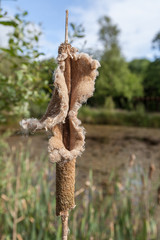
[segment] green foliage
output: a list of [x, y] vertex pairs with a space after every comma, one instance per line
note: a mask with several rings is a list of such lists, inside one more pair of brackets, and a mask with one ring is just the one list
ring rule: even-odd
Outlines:
[[[25, 116], [29, 116], [29, 103], [47, 103], [49, 98], [48, 89], [48, 78], [42, 79], [41, 74], [43, 77], [43, 69], [46, 71], [44, 62], [43, 64], [38, 61], [39, 56], [43, 55], [38, 49], [38, 44], [39, 38], [41, 34], [40, 27], [33, 24], [25, 19], [27, 14], [27, 11], [17, 14], [10, 21], [10, 17], [6, 14], [1, 14], [0, 18], [3, 20], [0, 22], [4, 27], [12, 26], [11, 32], [9, 33], [8, 46], [7, 48], [0, 48], [0, 56], [1, 60], [0, 67], [0, 107], [1, 111], [0, 116], [0, 121], [6, 121], [6, 119], [15, 116], [19, 117]], [[55, 61], [53, 67], [55, 67]], [[44, 68], [41, 68], [42, 65]]]
[[136, 111], [115, 110], [110, 111], [110, 110], [103, 108], [93, 108], [87, 107], [85, 106], [80, 109], [79, 116], [81, 120], [85, 123], [94, 124], [106, 124], [110, 125], [129, 126], [147, 127], [152, 128], [160, 128], [160, 116], [157, 112], [157, 114], [153, 114], [145, 112], [144, 106], [140, 103], [137, 107]]
[[104, 107], [108, 110], [113, 110], [115, 107], [114, 101], [113, 101], [112, 97], [108, 97], [105, 99], [105, 103]]
[[44, 113], [46, 111], [46, 107], [48, 102], [51, 97], [51, 96], [53, 89], [53, 72], [57, 65], [55, 59], [53, 58], [49, 58], [51, 59], [47, 59], [39, 61], [36, 63], [37, 65], [37, 69], [34, 68], [35, 64], [33, 65], [33, 70], [34, 70], [33, 74], [36, 75], [36, 73], [40, 83], [40, 84], [37, 88], [37, 90], [41, 91], [41, 95], [37, 95], [36, 98], [30, 100], [29, 109], [30, 115], [32, 116], [41, 117]]
[[145, 108], [143, 103], [139, 103], [138, 105], [137, 103], [136, 109], [137, 113], [141, 114], [139, 115], [144, 115], [145, 112]]
[[106, 57], [106, 61], [102, 61], [101, 64], [101, 68], [99, 71], [100, 75], [96, 82], [96, 90], [95, 94], [96, 102], [97, 103], [101, 105], [104, 105], [105, 98], [108, 96], [112, 96], [114, 100], [115, 99], [118, 98], [121, 102], [123, 99], [127, 99], [129, 101], [133, 99], [133, 97], [138, 96], [142, 96], [143, 94], [143, 88], [141, 83], [142, 81], [139, 77], [133, 74], [128, 70], [127, 65], [124, 61], [124, 60], [120, 58], [114, 57], [114, 53], [109, 52]]
[[104, 16], [99, 19], [100, 30], [99, 31], [99, 38], [102, 42], [104, 44], [105, 50], [106, 51], [110, 50], [115, 47], [115, 48], [119, 48], [118, 37], [120, 31], [117, 26], [118, 25], [113, 24], [111, 19], [107, 16]]
[[[13, 224], [16, 216], [17, 234], [23, 239], [56, 239], [56, 235], [60, 228], [60, 224], [57, 223], [60, 221], [55, 221], [55, 215], [52, 213], [55, 213], [55, 199], [53, 190], [51, 190], [53, 181], [49, 179], [49, 167], [46, 163], [45, 166], [39, 167], [32, 161], [28, 153], [21, 150], [12, 149], [11, 154], [7, 162], [4, 155], [0, 162], [2, 171], [0, 178], [0, 192], [1, 196], [0, 211], [1, 215], [0, 232], [0, 238], [7, 239], [12, 239], [13, 231]], [[18, 211], [17, 216], [14, 215], [15, 207], [16, 202], [18, 205]], [[17, 178], [20, 183], [17, 189]], [[42, 156], [41, 163], [45, 157]]]
[[143, 82], [145, 94], [145, 96], [149, 97], [150, 96], [157, 97], [155, 96], [160, 96], [160, 59], [156, 59], [155, 61], [150, 63], [148, 66], [147, 71], [146, 69], [146, 74]]
[[10, 130], [7, 131], [3, 132], [5, 133], [1, 133], [0, 144], [0, 157], [4, 155], [2, 154], [6, 151], [8, 151], [6, 150], [10, 147], [9, 146], [6, 140], [7, 140], [7, 139], [11, 134]]
[[[69, 239], [75, 239], [88, 240], [92, 238], [104, 240], [124, 240], [128, 239], [133, 240], [147, 239], [158, 240], [157, 234], [156, 211], [157, 207], [155, 201], [154, 193], [158, 184], [152, 184], [148, 177], [148, 171], [137, 165], [126, 169], [120, 182], [115, 173], [111, 172], [105, 188], [98, 187], [93, 185], [92, 171], [90, 171], [88, 185], [76, 200], [77, 206], [74, 210], [70, 212], [70, 219], [69, 224], [70, 230]], [[0, 238], [6, 240], [11, 240], [13, 235], [13, 224], [16, 223], [17, 233], [17, 239], [32, 240], [42, 239], [47, 240], [51, 239], [60, 240], [62, 230], [60, 220], [55, 214], [55, 205], [56, 201], [55, 190], [55, 180], [53, 179], [54, 169], [47, 161], [45, 155], [35, 161], [31, 157], [28, 152], [24, 152], [24, 150], [19, 148], [19, 150], [12, 148], [10, 152], [6, 152], [0, 159], [1, 174], [0, 177], [0, 195], [1, 199], [0, 204]], [[15, 216], [15, 204], [17, 204], [18, 210]], [[109, 189], [112, 189], [112, 193], [109, 193]]]
[[157, 32], [152, 41], [152, 46], [153, 48], [158, 50], [159, 52], [160, 50], [160, 31], [158, 32]]
[[17, 27], [17, 23], [13, 21], [0, 21], [0, 25], [7, 26]]
[[[99, 71], [99, 77], [96, 82], [95, 101], [97, 105], [104, 105], [106, 97], [112, 96], [112, 97], [119, 106], [122, 105], [125, 107], [127, 107], [123, 105], [124, 99], [128, 102], [132, 100], [136, 96], [143, 96], [143, 91], [142, 82], [141, 78], [130, 72], [127, 64], [121, 53], [121, 50], [118, 41], [119, 34], [120, 32], [117, 26], [113, 24], [109, 17], [104, 17], [99, 20], [100, 26], [100, 39], [104, 45], [104, 52], [101, 58], [101, 67]], [[118, 99], [118, 103], [117, 100], [115, 100]]]
[[82, 24], [80, 24], [78, 25], [74, 23], [70, 23], [70, 28], [71, 28], [68, 34], [70, 44], [71, 44], [76, 40], [74, 39], [84, 38], [85, 36], [85, 30]]
[[144, 58], [145, 59], [135, 59], [129, 62], [128, 65], [129, 68], [131, 72], [138, 75], [138, 76], [142, 76], [142, 78], [143, 78], [146, 72], [147, 68], [150, 63], [150, 61], [149, 60]]
[[[26, 20], [27, 13], [26, 11], [16, 14], [13, 18], [0, 10], [0, 25], [10, 30], [8, 41], [8, 46], [5, 48], [1, 46], [0, 51], [0, 122], [4, 122], [15, 117], [27, 117], [31, 115], [39, 118], [44, 112], [52, 91], [53, 86], [52, 73], [56, 66], [56, 61], [52, 58], [41, 61], [39, 57], [44, 54], [39, 51], [39, 39], [41, 35], [41, 27]], [[103, 45], [103, 51], [101, 52], [96, 49], [92, 50], [88, 48], [88, 51], [100, 59], [101, 67], [99, 70], [99, 76], [96, 81], [96, 90], [93, 98], [89, 100], [89, 105], [96, 107], [104, 106], [109, 109], [114, 108], [118, 108], [130, 110], [136, 110], [135, 99], [141, 97], [155, 97], [160, 95], [159, 79], [160, 65], [158, 57], [153, 63], [146, 59], [135, 59], [127, 64], [121, 52], [121, 48], [119, 42], [119, 37], [120, 31], [117, 25], [113, 23], [109, 17], [105, 16], [99, 19], [100, 26], [99, 33], [99, 38]], [[82, 39], [85, 35], [84, 27], [80, 24], [70, 23], [69, 40], [71, 43], [77, 39]], [[159, 44], [159, 34], [158, 32], [153, 41], [153, 45], [157, 50], [157, 44]], [[151, 107], [146, 106], [142, 101], [137, 104], [144, 104], [144, 108], [148, 110], [156, 110]]]

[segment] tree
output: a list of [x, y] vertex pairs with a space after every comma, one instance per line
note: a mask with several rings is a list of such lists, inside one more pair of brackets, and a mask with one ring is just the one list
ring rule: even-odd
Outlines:
[[131, 72], [137, 75], [142, 77], [143, 79], [144, 77], [144, 76], [148, 67], [150, 63], [151, 62], [147, 59], [145, 58], [143, 59], [135, 59], [129, 62], [128, 65], [129, 68]]
[[115, 100], [117, 105], [121, 106], [125, 102], [129, 102], [135, 96], [140, 96], [143, 94], [143, 90], [140, 78], [134, 74], [129, 71], [128, 66], [124, 58], [121, 53], [121, 49], [119, 45], [119, 37], [120, 31], [117, 26], [113, 24], [110, 18], [105, 16], [99, 20], [100, 28], [99, 33], [99, 37], [102, 43], [103, 43], [104, 49], [103, 53], [101, 57], [101, 67], [99, 71], [99, 77], [96, 83], [95, 102], [99, 105], [104, 105], [107, 97], [111, 97]]
[[70, 23], [70, 30], [68, 34], [70, 44], [72, 44], [75, 40], [80, 38], [80, 39], [85, 37], [85, 30], [82, 24], [76, 25], [78, 24], [72, 23]]
[[146, 71], [146, 74], [143, 82], [145, 95], [147, 97], [155, 97], [160, 96], [160, 59], [156, 59], [156, 60], [150, 63]]
[[[143, 82], [144, 88], [144, 92], [146, 97], [155, 97], [160, 96], [160, 59], [157, 55], [154, 61], [149, 63], [146, 69], [146, 70]], [[158, 32], [154, 37], [152, 41], [153, 50], [154, 49], [160, 51], [160, 32]]]
[[[0, 80], [1, 84], [0, 91], [0, 121], [3, 122], [8, 118], [12, 116], [29, 116], [29, 103], [37, 103], [35, 102], [43, 103], [48, 101], [49, 94], [46, 94], [46, 90], [48, 90], [48, 79], [41, 79], [42, 71], [41, 64], [38, 57], [42, 55], [42, 54], [39, 50], [38, 44], [41, 33], [40, 28], [34, 24], [26, 20], [27, 12], [18, 13], [12, 18], [6, 13], [2, 13], [2, 10], [0, 13], [0, 24], [6, 27], [11, 26], [12, 30], [9, 35], [8, 46], [7, 48], [0, 47], [0, 56], [1, 60], [0, 67]], [[54, 69], [55, 65], [54, 63], [53, 67]], [[5, 70], [7, 65], [7, 71]]]
[[117, 48], [117, 50], [120, 50], [118, 38], [120, 31], [117, 26], [113, 24], [111, 19], [107, 16], [104, 16], [99, 19], [100, 30], [99, 31], [99, 38], [102, 42], [104, 46], [105, 52], [106, 52], [113, 49], [113, 48]]
[[[152, 45], [153, 49], [158, 50], [159, 53], [160, 49], [160, 30], [154, 37], [152, 41]], [[156, 58], [158, 58], [157, 55]]]

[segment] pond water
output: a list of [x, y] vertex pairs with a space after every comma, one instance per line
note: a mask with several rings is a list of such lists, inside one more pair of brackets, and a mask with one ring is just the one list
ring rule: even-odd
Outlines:
[[[86, 149], [82, 156], [77, 159], [77, 168], [76, 175], [78, 186], [83, 186], [88, 178], [89, 170], [92, 169], [93, 173], [94, 182], [98, 185], [102, 185], [106, 183], [109, 175], [113, 169], [120, 174], [129, 166], [129, 161], [131, 154], [135, 154], [136, 158], [135, 162], [140, 163], [143, 167], [148, 168], [151, 163], [155, 163], [156, 169], [160, 169], [160, 129], [150, 129], [130, 127], [113, 126], [99, 125], [84, 125], [86, 132]], [[15, 134], [8, 138], [8, 145], [18, 147], [20, 143], [29, 150], [34, 161], [35, 157], [39, 157], [43, 154], [42, 153], [46, 155], [46, 161], [48, 161], [48, 157], [47, 150], [49, 135], [45, 133], [41, 133], [26, 137], [19, 134]]]

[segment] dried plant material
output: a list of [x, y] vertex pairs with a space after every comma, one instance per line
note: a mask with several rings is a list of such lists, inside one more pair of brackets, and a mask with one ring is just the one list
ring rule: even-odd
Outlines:
[[151, 181], [152, 178], [153, 176], [153, 172], [154, 173], [156, 169], [154, 164], [152, 164], [154, 163], [150, 164], [149, 168], [148, 177]]
[[7, 202], [10, 200], [9, 197], [4, 194], [1, 195], [2, 200], [6, 201]]
[[75, 159], [64, 164], [63, 162], [56, 164], [56, 214], [57, 216], [62, 214], [64, 212], [74, 208], [75, 206], [74, 194], [75, 188]]
[[68, 219], [69, 215], [67, 210], [66, 212], [65, 212], [61, 215], [62, 223], [62, 240], [67, 240], [69, 230], [68, 227]]
[[132, 167], [135, 163], [136, 158], [135, 154], [131, 154], [130, 157], [129, 162], [129, 166]]
[[157, 204], [160, 205], [160, 185], [157, 190]]
[[[21, 126], [25, 129], [33, 131], [40, 129], [53, 130], [54, 136], [50, 138], [49, 143], [48, 149], [51, 162], [69, 161], [74, 159], [81, 155], [84, 150], [85, 137], [85, 133], [84, 128], [80, 126], [81, 122], [77, 117], [78, 111], [82, 104], [87, 101], [87, 99], [93, 95], [95, 79], [98, 73], [97, 69], [100, 65], [98, 61], [91, 58], [88, 54], [82, 53], [77, 53], [77, 49], [72, 47], [68, 44], [61, 44], [59, 48], [58, 61], [58, 67], [55, 72], [55, 78], [54, 89], [51, 100], [49, 104], [46, 112], [40, 121], [33, 118], [21, 121]], [[67, 114], [69, 119], [70, 129], [72, 137], [71, 140], [71, 148], [69, 151], [65, 146], [63, 140], [59, 138], [59, 130], [58, 130], [65, 121]], [[70, 99], [69, 98], [67, 85], [64, 74], [66, 68], [65, 64], [68, 57], [70, 58], [71, 66], [71, 81], [72, 79]], [[69, 99], [70, 101], [70, 107], [69, 104]]]
[[54, 89], [51, 100], [45, 113], [41, 120], [35, 119], [34, 118], [21, 121], [21, 125], [25, 131], [29, 130], [34, 131], [41, 129], [51, 130], [53, 134], [49, 141], [48, 149], [51, 162], [56, 163], [56, 215], [61, 216], [62, 224], [62, 239], [67, 240], [68, 230], [68, 222], [69, 210], [75, 207], [75, 201], [74, 197], [75, 187], [75, 168], [76, 158], [84, 151], [85, 135], [84, 129], [81, 125], [81, 121], [77, 117], [78, 111], [82, 104], [87, 101], [87, 99], [93, 95], [96, 76], [98, 75], [97, 69], [100, 65], [98, 61], [92, 59], [88, 54], [82, 53], [77, 53], [77, 49], [68, 44], [68, 11], [66, 11], [66, 28], [65, 43], [60, 45], [58, 52], [58, 66], [55, 72], [55, 78]]
[[18, 161], [17, 167], [17, 171], [16, 186], [15, 196], [14, 209], [13, 224], [13, 228], [12, 239], [15, 240], [17, 239], [17, 228], [18, 220], [17, 222], [18, 218], [18, 194], [20, 186], [20, 182], [21, 166], [19, 162]]

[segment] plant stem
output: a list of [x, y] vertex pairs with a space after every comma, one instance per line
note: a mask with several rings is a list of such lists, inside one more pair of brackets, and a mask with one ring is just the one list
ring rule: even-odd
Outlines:
[[65, 29], [65, 43], [68, 43], [68, 10], [66, 10], [66, 16]]
[[20, 186], [20, 161], [18, 161], [17, 171], [16, 186], [15, 200], [14, 209], [14, 213], [13, 228], [13, 238], [11, 239], [16, 240], [17, 238], [17, 221], [18, 205], [18, 193]]
[[62, 226], [62, 240], [67, 240], [68, 232], [68, 218], [69, 214], [68, 211], [66, 211], [61, 214]]
[[[63, 162], [56, 163], [56, 214], [57, 216], [61, 215], [62, 225], [62, 240], [67, 240], [68, 230], [68, 226], [69, 210], [75, 207], [74, 195], [75, 187], [75, 159], [67, 162]], [[65, 122], [63, 125], [59, 126], [59, 137], [62, 138], [64, 145], [66, 149], [71, 150], [72, 146], [71, 145], [71, 140], [72, 134], [70, 130], [70, 123], [68, 115], [67, 116]], [[65, 80], [68, 90], [69, 101], [69, 105], [70, 107], [71, 89], [71, 57], [68, 55], [67, 59], [65, 61], [65, 69], [64, 74]], [[65, 41], [66, 53], [68, 53], [67, 49], [71, 47], [68, 43], [68, 11], [67, 9], [66, 14]]]

